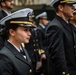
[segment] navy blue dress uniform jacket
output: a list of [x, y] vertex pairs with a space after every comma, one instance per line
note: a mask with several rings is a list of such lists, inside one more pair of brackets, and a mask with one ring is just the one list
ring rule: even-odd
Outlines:
[[26, 53], [26, 49], [25, 51], [27, 59], [26, 59], [21, 55], [22, 54], [18, 52], [13, 46], [13, 45], [8, 42], [5, 42], [5, 46], [1, 49], [0, 54], [0, 75], [32, 75], [32, 68], [30, 59], [27, 52]]
[[32, 62], [36, 62], [39, 61], [39, 55], [38, 51], [40, 47], [39, 48], [39, 43], [38, 42], [36, 30], [32, 29], [31, 32], [32, 35], [31, 36], [30, 40], [28, 44], [25, 44], [25, 48], [27, 49], [27, 53], [28, 52]]
[[[1, 31], [0, 34], [0, 49], [2, 49], [4, 45], [4, 35], [1, 34]], [[2, 10], [0, 12], [0, 20], [6, 16], [8, 15]], [[1, 28], [1, 27], [0, 26], [0, 28]]]
[[2, 10], [0, 12], [0, 20], [6, 16], [8, 15]]
[[48, 62], [48, 74], [51, 75], [68, 75], [66, 74], [70, 73], [70, 75], [76, 75], [76, 59], [74, 45], [75, 40], [74, 39], [73, 34], [71, 30], [70, 25], [65, 22], [62, 18], [56, 15], [56, 16], [52, 21], [48, 27], [46, 33], [47, 42], [48, 48], [48, 55], [49, 53]]
[[37, 37], [36, 30], [32, 29], [31, 30], [31, 34], [32, 34], [30, 38], [30, 40], [28, 44], [25, 44], [25, 47], [31, 59], [33, 67], [34, 75], [36, 72], [36, 67], [37, 61], [41, 60], [40, 59], [39, 50], [39, 46]]
[[72, 24], [70, 22], [70, 24], [72, 31], [74, 39], [74, 43], [75, 55], [76, 57], [76, 27]]
[[[40, 47], [40, 49], [42, 49], [43, 52], [41, 53], [41, 55], [44, 54], [46, 55], [46, 59], [42, 59], [42, 67], [38, 69], [40, 70], [44, 75], [47, 75], [47, 46], [46, 46], [45, 31], [46, 29], [39, 25], [37, 28], [36, 32], [37, 32], [38, 40], [39, 40], [39, 47]], [[41, 56], [42, 57], [42, 56]]]
[[45, 35], [45, 28], [41, 28], [43, 27], [39, 25], [37, 28], [36, 33], [37, 31], [37, 35], [39, 42], [39, 47], [44, 50], [46, 50], [45, 42], [46, 44]]

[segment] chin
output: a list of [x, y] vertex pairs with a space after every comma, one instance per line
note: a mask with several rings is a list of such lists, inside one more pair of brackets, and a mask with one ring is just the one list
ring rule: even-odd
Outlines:
[[29, 43], [29, 41], [24, 42], [27, 43]]

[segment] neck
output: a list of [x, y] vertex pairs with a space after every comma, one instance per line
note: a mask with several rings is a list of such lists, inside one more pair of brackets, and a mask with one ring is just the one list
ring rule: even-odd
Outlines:
[[57, 15], [61, 17], [61, 18], [67, 22], [68, 22], [69, 18], [69, 17], [66, 16], [62, 13], [58, 12]]
[[13, 44], [19, 48], [20, 48], [21, 44], [21, 43], [14, 39], [10, 39], [9, 37], [9, 41]]
[[11, 13], [11, 10], [9, 9], [3, 8], [3, 10], [8, 11], [6, 12]]

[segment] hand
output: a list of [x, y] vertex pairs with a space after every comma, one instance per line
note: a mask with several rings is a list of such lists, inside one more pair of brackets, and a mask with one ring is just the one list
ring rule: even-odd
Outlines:
[[41, 55], [41, 60], [44, 59], [46, 59], [46, 55], [44, 54]]

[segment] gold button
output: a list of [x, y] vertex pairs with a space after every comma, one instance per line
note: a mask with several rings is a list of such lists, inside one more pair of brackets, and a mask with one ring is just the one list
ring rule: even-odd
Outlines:
[[35, 40], [32, 41], [35, 42]]
[[32, 45], [35, 46], [35, 44]]
[[38, 42], [38, 39], [35, 40]]
[[63, 75], [67, 74], [65, 73], [67, 72], [62, 72]]
[[29, 71], [31, 74], [32, 70], [32, 69], [30, 69]]
[[71, 75], [69, 73], [66, 75]]
[[73, 47], [76, 48], [76, 46]]
[[36, 49], [33, 50], [36, 51]]

